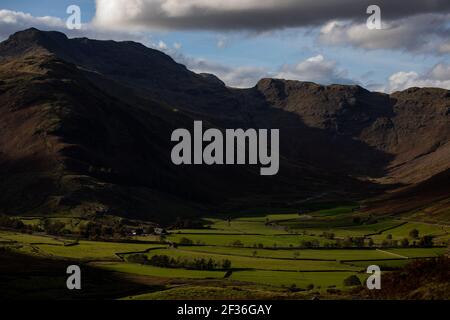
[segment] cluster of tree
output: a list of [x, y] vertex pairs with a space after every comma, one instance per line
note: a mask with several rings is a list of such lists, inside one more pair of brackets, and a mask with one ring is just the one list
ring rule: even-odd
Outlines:
[[412, 240], [405, 238], [399, 241], [398, 240], [394, 240], [391, 234], [387, 235], [386, 239], [382, 241], [382, 247], [402, 247], [406, 248], [411, 246], [416, 247], [429, 248], [434, 246], [433, 236], [426, 235], [421, 237], [419, 232], [416, 228], [410, 231], [409, 235]]
[[18, 230], [23, 230], [27, 229], [27, 227], [21, 220], [14, 218], [9, 217], [4, 215], [0, 215], [0, 227], [3, 228]]
[[344, 280], [344, 286], [349, 287], [357, 286], [361, 286], [362, 284], [362, 283], [358, 276], [354, 275], [352, 275], [345, 279]]
[[189, 246], [194, 244], [194, 241], [190, 239], [184, 237], [180, 239], [178, 243], [180, 245]]
[[321, 246], [319, 240], [313, 239], [315, 240], [307, 241], [305, 240], [301, 241], [300, 246], [300, 248], [304, 248], [308, 249], [315, 248], [319, 248]]
[[48, 219], [45, 219], [41, 224], [41, 226], [44, 232], [50, 235], [55, 235], [57, 236], [62, 235], [66, 235], [71, 233], [69, 229], [66, 228], [66, 224], [60, 221], [52, 221]]
[[203, 229], [203, 224], [201, 221], [197, 220], [193, 220], [188, 218], [184, 218], [178, 217], [176, 220], [175, 224], [172, 227], [172, 229]]
[[193, 270], [202, 270], [206, 271], [221, 270], [230, 270], [232, 265], [230, 260], [216, 261], [213, 259], [196, 258], [191, 260], [183, 258], [176, 258], [170, 257], [166, 255], [155, 255], [150, 258], [143, 254], [135, 254], [137, 255], [132, 255], [127, 258], [129, 262], [142, 264], [146, 265], [150, 265], [163, 268], [179, 268]]
[[326, 239], [330, 240], [334, 240], [335, 238], [335, 234], [332, 232], [325, 231], [324, 233], [323, 231], [322, 237], [324, 237]]
[[97, 222], [91, 221], [86, 224], [80, 227], [80, 234], [82, 237], [94, 240], [100, 239], [123, 238], [128, 236], [129, 232], [128, 228], [122, 223], [115, 223], [111, 225], [107, 225]]
[[240, 248], [244, 247], [244, 245], [240, 240], [237, 240], [233, 242], [230, 244], [234, 247], [242, 247]]

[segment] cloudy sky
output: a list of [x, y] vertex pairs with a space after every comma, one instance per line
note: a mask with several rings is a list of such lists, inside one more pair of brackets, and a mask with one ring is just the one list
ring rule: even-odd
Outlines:
[[[374, 1], [358, 0], [78, 0], [0, 0], [0, 41], [6, 38], [12, 33], [29, 27], [63, 31], [71, 37], [85, 36], [98, 39], [134, 40], [165, 52], [194, 71], [214, 73], [229, 85], [237, 87], [252, 87], [260, 78], [271, 77], [323, 83], [359, 84], [373, 90], [391, 92], [414, 86], [430, 86], [450, 89], [450, 0], [379, 0], [375, 2], [381, 8], [382, 30], [370, 30], [366, 23], [369, 16], [367, 9]], [[66, 25], [68, 5], [78, 5], [82, 10], [82, 30], [68, 30]]]

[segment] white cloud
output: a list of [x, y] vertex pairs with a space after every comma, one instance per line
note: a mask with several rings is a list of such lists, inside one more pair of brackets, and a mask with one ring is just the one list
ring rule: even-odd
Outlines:
[[399, 72], [392, 75], [389, 79], [389, 83], [386, 91], [390, 92], [401, 91], [413, 87], [435, 87], [444, 88], [450, 90], [450, 65], [442, 64], [438, 64], [425, 74], [420, 74], [416, 72], [412, 71], [408, 72]]
[[323, 55], [318, 55], [300, 62], [295, 65], [286, 65], [282, 67], [280, 72], [274, 77], [283, 79], [316, 82], [322, 84], [328, 84], [337, 83], [341, 84], [356, 83], [348, 79], [347, 78], [347, 71], [338, 69], [336, 61], [326, 60]]
[[234, 67], [211, 61], [205, 59], [188, 57], [178, 53], [172, 55], [177, 62], [184, 64], [191, 70], [197, 73], [207, 73], [214, 74], [229, 86], [239, 88], [247, 88], [255, 86], [260, 79], [265, 78], [277, 78], [289, 80], [310, 81], [325, 84], [337, 83], [343, 84], [356, 83], [346, 78], [346, 71], [339, 69], [334, 61], [326, 60], [322, 55], [318, 55], [299, 62], [297, 65], [286, 65], [281, 67], [277, 70], [271, 70], [264, 68], [253, 66], [240, 66]]
[[127, 31], [98, 29], [95, 25], [88, 23], [83, 24], [81, 30], [69, 30], [66, 26], [66, 21], [57, 17], [46, 16], [42, 17], [36, 17], [28, 13], [21, 12], [2, 9], [0, 12], [0, 41], [4, 40], [9, 36], [15, 33], [33, 27], [45, 31], [57, 31], [65, 33], [69, 37], [87, 37], [93, 39], [103, 40], [130, 41], [130, 40], [139, 42], [156, 48], [159, 46], [152, 44], [151, 37], [148, 33]]
[[35, 17], [30, 14], [26, 13], [2, 9], [0, 12], [0, 40], [5, 38], [14, 32], [32, 27], [40, 28], [45, 30], [65, 28], [65, 22], [59, 18], [47, 16], [39, 17]]
[[408, 18], [383, 22], [383, 30], [369, 30], [365, 24], [358, 24], [351, 21], [331, 21], [321, 28], [319, 38], [320, 42], [331, 45], [346, 46], [350, 46], [369, 50], [380, 49], [387, 49], [400, 50], [418, 53], [444, 54], [450, 52], [450, 14], [423, 14]]
[[255, 86], [258, 81], [263, 78], [269, 76], [269, 71], [265, 68], [250, 66], [242, 66], [234, 67], [226, 65], [200, 58], [187, 57], [181, 54], [173, 56], [176, 61], [186, 65], [191, 70], [197, 73], [207, 73], [215, 75], [229, 86], [237, 88], [249, 88]]

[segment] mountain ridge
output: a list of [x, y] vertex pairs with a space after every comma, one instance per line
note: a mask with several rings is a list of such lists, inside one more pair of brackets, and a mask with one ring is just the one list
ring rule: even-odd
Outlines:
[[[71, 214], [90, 214], [100, 211], [152, 220], [169, 220], [178, 215], [196, 216], [205, 212], [255, 207], [279, 207], [324, 193], [331, 200], [342, 198], [365, 200], [380, 197], [389, 189], [391, 198], [403, 190], [425, 184], [449, 169], [450, 139], [450, 95], [447, 89], [413, 88], [390, 95], [368, 91], [360, 86], [327, 85], [276, 79], [262, 79], [254, 88], [238, 89], [226, 87], [216, 76], [195, 74], [163, 53], [133, 42], [98, 41], [84, 38], [68, 39], [64, 34], [30, 29], [15, 34], [0, 44], [0, 126], [6, 134], [0, 139], [1, 189], [0, 209], [10, 214], [67, 212]], [[226, 128], [282, 128], [281, 148], [282, 168], [279, 176], [266, 180], [256, 176], [254, 168], [181, 168], [170, 165], [170, 132], [179, 127], [191, 127], [194, 120], [203, 120], [209, 127]], [[419, 194], [416, 209], [450, 196], [450, 190], [421, 202]], [[20, 201], [27, 192], [32, 201]], [[32, 164], [27, 172], [21, 162]]]

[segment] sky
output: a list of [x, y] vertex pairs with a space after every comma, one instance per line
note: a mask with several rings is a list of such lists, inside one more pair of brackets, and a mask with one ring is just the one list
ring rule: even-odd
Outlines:
[[[262, 78], [270, 77], [329, 84], [357, 84], [374, 91], [391, 92], [413, 87], [438, 87], [450, 89], [450, 0], [425, 1], [421, 0], [376, 0], [380, 9], [381, 29], [370, 29], [367, 25], [367, 19], [373, 15], [366, 12], [372, 1], [360, 0], [78, 0], [0, 0], [0, 40], [4, 40], [13, 33], [30, 27], [64, 32], [70, 37], [86, 37], [103, 40], [133, 40], [165, 52], [194, 71], [215, 74], [228, 85], [234, 87], [252, 87]], [[65, 23], [70, 16], [66, 9], [71, 5], [77, 5], [81, 10], [81, 30], [69, 30]]]

